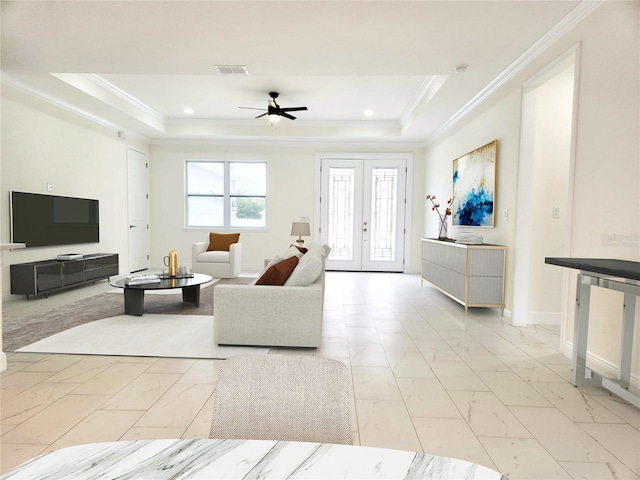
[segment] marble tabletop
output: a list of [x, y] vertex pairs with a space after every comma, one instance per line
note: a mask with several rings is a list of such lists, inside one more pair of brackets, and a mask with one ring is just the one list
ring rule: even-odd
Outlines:
[[206, 479], [265, 478], [382, 479], [506, 479], [499, 473], [486, 467], [462, 460], [413, 452], [369, 447], [314, 443], [259, 440], [184, 440], [169, 439], [165, 440], [139, 440], [79, 445], [46, 453], [27, 462], [3, 475], [2, 479], [32, 479], [47, 480], [67, 478], [87, 480], [92, 479]]

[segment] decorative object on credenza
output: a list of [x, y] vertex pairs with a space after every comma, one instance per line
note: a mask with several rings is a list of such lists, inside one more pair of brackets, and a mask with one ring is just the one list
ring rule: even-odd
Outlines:
[[450, 198], [447, 202], [447, 206], [443, 214], [439, 211], [440, 204], [435, 202], [436, 196], [428, 194], [425, 199], [429, 200], [432, 204], [432, 211], [434, 211], [438, 214], [439, 220], [439, 234], [438, 238], [442, 240], [448, 240], [447, 231], [447, 217], [452, 214], [451, 206], [453, 203], [453, 198]]
[[296, 241], [299, 247], [304, 247], [304, 241], [301, 236], [310, 236], [310, 227], [308, 222], [293, 222], [292, 224], [291, 233], [292, 237], [297, 235], [299, 237]]
[[493, 141], [458, 158], [453, 161], [453, 187], [454, 201], [452, 205], [452, 226], [473, 226], [494, 227], [494, 211], [496, 186], [495, 181], [497, 150], [497, 140]]
[[482, 235], [476, 233], [468, 232], [459, 232], [455, 240], [457, 243], [471, 245], [479, 245], [483, 244], [483, 239]]

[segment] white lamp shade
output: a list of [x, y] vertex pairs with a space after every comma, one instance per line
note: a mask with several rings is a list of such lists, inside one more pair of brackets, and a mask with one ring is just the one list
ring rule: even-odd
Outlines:
[[310, 226], [308, 222], [294, 222], [292, 223], [291, 234], [293, 236], [310, 236]]

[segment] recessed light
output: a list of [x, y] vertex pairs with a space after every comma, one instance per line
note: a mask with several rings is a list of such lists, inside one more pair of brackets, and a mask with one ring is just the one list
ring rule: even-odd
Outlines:
[[364, 115], [367, 117], [369, 117], [373, 116], [374, 112], [371, 110], [369, 109], [364, 111]]
[[460, 74], [461, 73], [465, 73], [468, 69], [468, 65], [466, 65], [462, 64], [455, 67], [455, 71]]
[[194, 112], [193, 108], [188, 107], [184, 109], [184, 113], [187, 114], [193, 114]]

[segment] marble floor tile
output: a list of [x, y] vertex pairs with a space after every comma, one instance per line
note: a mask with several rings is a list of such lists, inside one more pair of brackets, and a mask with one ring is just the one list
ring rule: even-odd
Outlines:
[[518, 347], [518, 348], [534, 358], [541, 358], [547, 356], [553, 356], [558, 354], [558, 350], [552, 348], [546, 344], [528, 334], [527, 332], [520, 328], [503, 328], [495, 330], [498, 334]]
[[394, 332], [390, 332], [387, 330], [382, 330], [377, 326], [378, 335], [382, 346], [384, 347], [385, 351], [417, 352], [419, 351], [412, 338], [402, 329], [402, 332], [398, 333]]
[[519, 356], [501, 355], [499, 358], [515, 373], [526, 382], [550, 383], [552, 382], [565, 384], [566, 380], [538, 361], [532, 358]]
[[514, 373], [510, 372], [490, 372], [480, 371], [476, 373], [493, 393], [494, 392], [504, 405], [537, 406], [550, 407], [551, 403], [548, 401], [527, 383]]
[[217, 381], [218, 371], [222, 360], [197, 360], [194, 365], [189, 368], [179, 379], [176, 383], [203, 384], [215, 384]]
[[479, 440], [496, 465], [496, 469], [511, 480], [539, 480], [568, 479], [572, 478], [543, 446], [535, 439], [488, 437], [480, 437]]
[[532, 436], [527, 430], [516, 418], [499, 400], [493, 393], [489, 392], [457, 391], [448, 391], [449, 394], [464, 418], [477, 436], [500, 437], [532, 438]]
[[570, 462], [559, 462], [562, 467], [571, 475], [573, 479], [590, 480], [639, 480], [640, 478], [624, 465], [620, 463]]
[[161, 358], [147, 369], [145, 373], [167, 373], [171, 374], [176, 373], [184, 374], [197, 363], [195, 359], [179, 358]]
[[616, 395], [610, 393], [606, 395], [591, 396], [592, 399], [604, 406], [620, 418], [624, 419], [629, 424], [638, 430], [640, 430], [640, 409], [630, 404]]
[[[214, 395], [211, 395], [202, 408], [188, 427], [181, 436], [181, 438], [209, 438], [213, 416], [214, 402]], [[171, 437], [175, 439], [180, 437]]]
[[509, 371], [509, 369], [501, 360], [499, 356], [494, 355], [489, 352], [482, 346], [476, 347], [453, 347], [453, 349], [458, 356], [474, 371]]
[[531, 383], [531, 386], [535, 389], [551, 403], [574, 422], [617, 423], [625, 423], [625, 421], [606, 408], [593, 397], [586, 394], [569, 383]]
[[362, 399], [375, 400], [401, 400], [402, 398], [392, 370], [388, 367], [364, 367], [352, 366], [352, 374], [353, 386], [356, 400]]
[[149, 365], [145, 363], [130, 363], [118, 362], [111, 365], [78, 387], [74, 392], [75, 394], [110, 395], [115, 394], [131, 382], [147, 369]]
[[609, 424], [579, 423], [579, 427], [586, 432], [600, 445], [605, 448], [637, 475], [640, 475], [640, 431], [627, 424]]
[[0, 393], [3, 400], [13, 397], [34, 386], [53, 375], [51, 372], [29, 372], [19, 371], [2, 378]]
[[463, 362], [453, 362], [427, 359], [430, 366], [438, 379], [447, 390], [458, 390], [485, 391], [489, 389], [477, 374], [472, 370]]
[[215, 385], [176, 383], [150, 408], [145, 412], [135, 425], [137, 427], [188, 427], [213, 393]]
[[97, 375], [116, 362], [113, 357], [96, 355], [91, 355], [83, 358], [51, 376], [45, 381], [53, 383], [59, 382], [82, 384]]
[[127, 440], [141, 440], [164, 439], [186, 438], [184, 437], [185, 427], [138, 427], [134, 426], [127, 430], [118, 440], [126, 441]]
[[386, 354], [390, 366], [396, 379], [401, 378], [435, 378], [435, 375], [429, 365], [425, 360], [421, 353], [417, 352], [411, 352], [391, 350], [386, 352]]
[[477, 342], [491, 353], [495, 355], [515, 355], [526, 356], [526, 353], [515, 345], [494, 332], [492, 334], [476, 336], [473, 337]]
[[380, 342], [377, 331], [374, 326], [368, 327], [351, 327], [347, 326], [347, 337], [350, 344], [354, 343], [358, 343], [379, 344]]
[[63, 435], [71, 428], [82, 420], [99, 407], [108, 399], [108, 395], [66, 395], [6, 433], [2, 438], [2, 443], [46, 444], [50, 445]]
[[86, 417], [49, 446], [46, 451], [51, 451], [69, 446], [87, 443], [95, 443], [111, 441], [114, 438], [120, 438], [143, 415], [144, 411], [134, 411], [96, 410]]
[[59, 372], [87, 357], [80, 355], [51, 355], [51, 356], [41, 361], [23, 369], [23, 371], [44, 372], [52, 372], [54, 373]]
[[77, 388], [77, 384], [63, 383], [39, 383], [28, 389], [19, 393], [20, 394], [2, 400], [2, 407], [0, 411], [1, 421], [4, 424], [20, 424], [57, 401]]
[[168, 374], [158, 373], [147, 373], [145, 372], [138, 377], [135, 382], [130, 383], [113, 396], [103, 405], [102, 409], [113, 410], [146, 410], [152, 407], [176, 382], [180, 377], [179, 373]]
[[389, 448], [422, 452], [422, 448], [414, 429], [411, 419], [403, 401], [385, 400], [370, 400], [356, 399], [356, 406], [358, 413], [359, 439], [361, 445]]
[[425, 453], [446, 456], [465, 460], [496, 469], [496, 466], [483, 447], [476, 436], [463, 419], [451, 419], [418, 417], [413, 419], [414, 426], [423, 449]]
[[399, 378], [397, 382], [406, 406], [411, 417], [459, 418], [461, 418], [461, 414], [452, 400], [449, 394], [440, 383], [437, 379], [413, 378]]
[[39, 444], [28, 444], [20, 443], [14, 444], [3, 442], [0, 451], [0, 475], [39, 455], [47, 448], [47, 445]]
[[383, 347], [379, 344], [360, 343], [350, 342], [349, 345], [349, 354], [352, 366], [383, 367], [389, 367], [389, 363]]
[[[555, 346], [560, 330], [540, 325], [514, 327], [494, 309], [470, 309], [466, 316], [464, 308], [411, 274], [327, 272], [322, 346], [316, 350], [272, 349], [271, 353], [324, 356], [342, 361], [352, 371], [352, 426], [354, 443], [434, 453], [476, 461], [509, 475], [510, 480], [565, 478], [635, 478], [637, 433], [640, 428], [640, 410], [601, 388], [571, 386], [571, 363]], [[211, 423], [213, 396], [220, 360], [164, 359], [140, 357], [70, 356], [7, 352], [8, 370], [1, 372], [0, 473], [60, 442], [88, 442], [96, 439], [207, 438]], [[49, 302], [9, 302], [14, 313], [27, 308], [30, 312], [51, 308]], [[352, 365], [352, 354], [363, 360], [373, 352], [386, 361], [379, 366]], [[55, 295], [62, 305], [68, 292]], [[481, 388], [467, 390], [460, 386]]]
[[620, 461], [604, 448], [580, 427], [555, 408], [529, 407], [513, 406], [509, 408], [519, 421], [527, 428], [546, 450], [550, 452], [556, 460], [561, 461], [593, 462], [606, 463]]
[[344, 336], [331, 337], [329, 336], [323, 336], [321, 340], [321, 344], [316, 351], [317, 356], [330, 357], [349, 357], [349, 346], [348, 342]]

